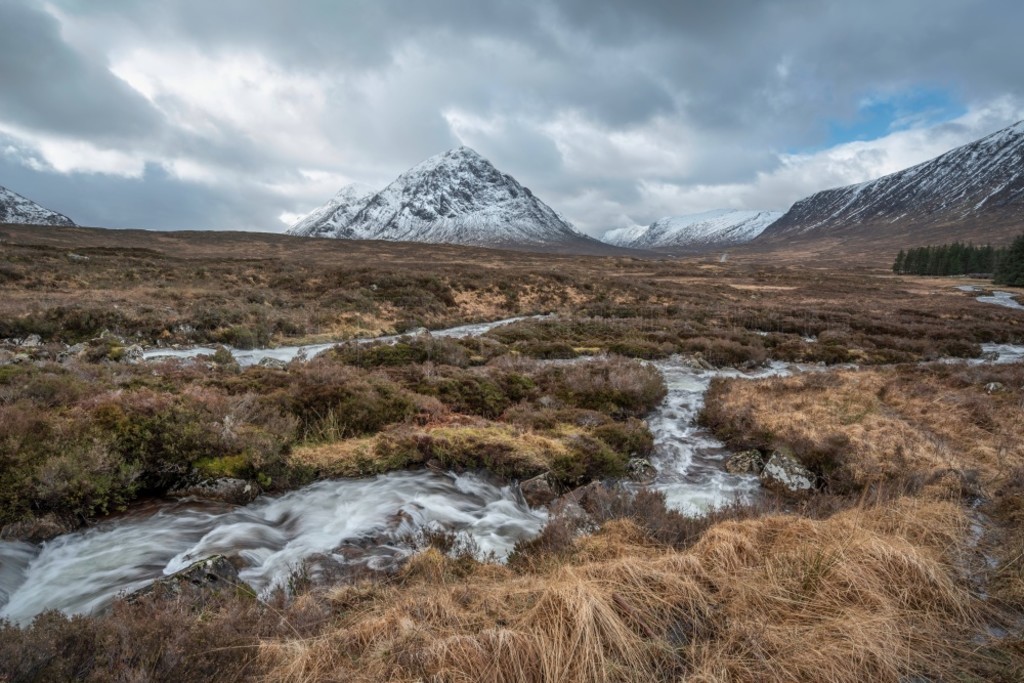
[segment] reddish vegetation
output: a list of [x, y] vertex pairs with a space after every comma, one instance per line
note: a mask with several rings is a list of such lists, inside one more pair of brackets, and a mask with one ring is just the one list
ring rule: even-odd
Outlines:
[[[0, 512], [4, 521], [96, 516], [137, 496], [197, 477], [234, 475], [285, 488], [319, 475], [355, 475], [423, 464], [487, 468], [514, 477], [546, 471], [560, 492], [621, 472], [629, 455], [648, 453], [653, 442], [642, 417], [665, 395], [658, 373], [631, 359], [683, 353], [700, 365], [756, 365], [767, 360], [870, 364], [869, 368], [810, 373], [787, 379], [714, 383], [703, 420], [735, 447], [790, 450], [819, 476], [820, 491], [796, 505], [772, 497], [693, 520], [667, 509], [655, 493], [630, 495], [590, 483], [558, 501], [544, 533], [519, 547], [506, 565], [479, 562], [441, 534], [396, 575], [351, 576], [332, 586], [309, 586], [296, 575], [294, 595], [261, 603], [245, 591], [186, 598], [155, 595], [92, 617], [41, 616], [31, 627], [0, 626], [0, 680], [67, 680], [792, 681], [1021, 680], [1024, 658], [1017, 620], [1024, 605], [1024, 450], [1024, 374], [1019, 366], [910, 365], [922, 360], [978, 354], [980, 342], [1024, 342], [1021, 312], [977, 303], [946, 280], [893, 277], [879, 270], [683, 260], [661, 261], [518, 254], [465, 248], [308, 241], [261, 235], [175, 235], [3, 227], [0, 245], [0, 337], [41, 334], [41, 346], [0, 348]], [[558, 310], [558, 318], [524, 321], [469, 341], [411, 338], [392, 346], [342, 347], [311, 363], [240, 371], [225, 351], [196, 365], [123, 363], [131, 341], [223, 341], [241, 346], [300, 337], [347, 335]], [[536, 361], [602, 352], [620, 354], [566, 367]], [[70, 359], [59, 342], [93, 341]], [[991, 625], [1008, 626], [1006, 638], [983, 636]]]

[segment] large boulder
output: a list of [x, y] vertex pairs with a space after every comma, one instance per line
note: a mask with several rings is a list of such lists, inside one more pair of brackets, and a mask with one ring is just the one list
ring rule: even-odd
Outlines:
[[131, 344], [123, 348], [121, 359], [124, 362], [138, 363], [142, 361], [144, 357], [144, 351], [141, 345], [137, 344]]
[[531, 507], [540, 507], [549, 505], [557, 496], [548, 479], [547, 472], [520, 483], [520, 489], [527, 504]]
[[199, 599], [228, 591], [233, 592], [242, 591], [248, 593], [254, 593], [252, 589], [239, 578], [237, 569], [229, 559], [222, 555], [215, 555], [198, 561], [175, 573], [155, 581], [148, 586], [126, 596], [126, 600], [130, 602], [152, 595], [163, 598], [178, 598]]
[[725, 464], [726, 471], [733, 474], [751, 474], [760, 475], [764, 469], [765, 465], [763, 457], [757, 449], [752, 449], [734, 454], [728, 458]]
[[193, 497], [201, 499], [219, 501], [239, 505], [245, 505], [253, 501], [261, 492], [259, 485], [253, 482], [241, 479], [225, 477], [207, 480], [194, 485], [184, 487], [170, 491], [168, 495], [176, 497]]
[[647, 458], [634, 457], [629, 459], [627, 466], [628, 477], [632, 480], [641, 483], [649, 483], [653, 481], [657, 474], [657, 470]]
[[0, 528], [0, 540], [16, 540], [37, 543], [49, 540], [74, 530], [74, 525], [51, 513], [42, 516], [8, 524]]
[[782, 450], [776, 450], [772, 454], [760, 475], [761, 482], [764, 487], [781, 494], [789, 496], [801, 496], [809, 494], [814, 491], [816, 478], [814, 474], [800, 463], [792, 453]]

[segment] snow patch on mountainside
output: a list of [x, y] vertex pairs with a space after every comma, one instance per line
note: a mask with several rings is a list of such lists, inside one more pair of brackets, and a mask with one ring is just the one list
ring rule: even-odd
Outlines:
[[720, 209], [700, 213], [662, 218], [646, 227], [624, 228], [610, 231], [604, 235], [603, 240], [613, 245], [643, 249], [672, 248], [693, 248], [698, 249], [731, 246], [747, 242], [755, 238], [784, 213], [776, 211], [748, 211], [728, 209]]
[[646, 233], [650, 227], [645, 225], [637, 225], [633, 226], [613, 229], [604, 233], [600, 240], [612, 245], [623, 247], [629, 247]]
[[341, 238], [499, 246], [564, 244], [581, 240], [595, 244], [592, 239], [577, 232], [570, 223], [536, 197], [511, 176], [498, 171], [490, 162], [468, 147], [460, 147], [428, 159], [404, 173], [381, 191], [364, 198], [354, 192], [334, 199], [291, 228], [291, 234], [328, 236]]
[[313, 237], [353, 237], [349, 234], [338, 234], [345, 232], [349, 223], [375, 193], [371, 187], [358, 183], [352, 183], [341, 188], [332, 199], [293, 224], [286, 232], [291, 235]]
[[765, 232], [765, 237], [799, 235], [837, 228], [869, 224], [890, 224], [906, 220], [940, 222], [958, 221], [991, 212], [1008, 211], [1024, 214], [1024, 120], [1009, 127], [920, 164], [871, 181], [822, 191], [796, 202], [786, 214]]
[[0, 223], [63, 226], [72, 226], [76, 225], [67, 216], [47, 209], [24, 197], [12, 191], [0, 186]]

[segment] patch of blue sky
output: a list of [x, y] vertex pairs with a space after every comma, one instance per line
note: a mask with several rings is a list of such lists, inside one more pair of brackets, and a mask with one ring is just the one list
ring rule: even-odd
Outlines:
[[812, 149], [801, 149], [803, 153], [825, 149], [848, 142], [875, 140], [897, 131], [920, 127], [928, 127], [954, 119], [966, 113], [966, 107], [948, 90], [932, 87], [918, 87], [897, 91], [876, 92], [863, 97], [858, 104], [856, 113], [850, 117], [828, 121], [826, 125], [827, 134], [824, 141]]

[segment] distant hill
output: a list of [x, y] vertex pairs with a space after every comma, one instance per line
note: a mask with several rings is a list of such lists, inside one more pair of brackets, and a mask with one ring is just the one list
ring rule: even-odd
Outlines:
[[702, 251], [732, 246], [748, 242], [756, 237], [781, 216], [783, 212], [771, 211], [747, 211], [727, 209], [719, 209], [695, 214], [664, 217], [645, 227], [622, 228], [606, 232], [602, 239], [610, 244], [623, 247], [654, 250], [663, 249]]
[[66, 216], [57, 212], [47, 209], [24, 197], [10, 190], [0, 186], [0, 223], [60, 226], [75, 226], [74, 222]]
[[795, 241], [806, 242], [826, 238], [852, 243], [873, 241], [885, 246], [906, 246], [962, 240], [1005, 242], [1024, 229], [1024, 125], [1023, 121], [923, 163], [869, 182], [819, 192], [797, 202], [754, 241], [752, 246], [764, 246]]

